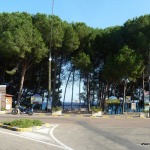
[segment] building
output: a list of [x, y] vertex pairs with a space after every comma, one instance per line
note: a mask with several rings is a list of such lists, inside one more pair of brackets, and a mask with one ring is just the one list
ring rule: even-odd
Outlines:
[[6, 110], [12, 109], [12, 99], [13, 95], [7, 94], [6, 93], [6, 85], [0, 85], [0, 111], [3, 109], [8, 109]]

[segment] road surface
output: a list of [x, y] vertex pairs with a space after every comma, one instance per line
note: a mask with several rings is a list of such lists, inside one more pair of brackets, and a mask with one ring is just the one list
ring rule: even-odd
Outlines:
[[0, 120], [12, 120], [16, 119], [25, 118], [39, 119], [46, 123], [50, 123], [52, 125], [48, 128], [37, 129], [31, 132], [18, 132], [12, 131], [5, 129], [0, 128], [0, 150], [31, 150], [35, 149], [38, 150], [48, 150], [50, 149], [55, 150], [63, 149], [74, 150], [115, 150], [150, 150], [150, 119], [130, 118], [131, 119], [125, 118], [116, 119], [118, 118], [111, 119], [93, 118], [86, 118], [64, 117], [41, 116], [35, 115], [31, 116], [23, 115], [11, 116], [13, 115], [0, 115]]

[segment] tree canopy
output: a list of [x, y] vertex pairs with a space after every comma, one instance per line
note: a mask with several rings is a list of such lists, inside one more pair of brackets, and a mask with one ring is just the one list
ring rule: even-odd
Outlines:
[[[119, 87], [121, 79], [127, 78], [135, 85], [134, 88], [142, 87], [142, 83], [141, 80], [143, 71], [149, 63], [150, 39], [150, 15], [141, 16], [125, 22], [123, 26], [119, 26], [109, 27], [105, 29], [91, 28], [82, 22], [70, 23], [63, 21], [58, 16], [54, 16], [39, 13], [32, 15], [25, 12], [14, 12], [12, 13], [0, 13], [0, 83], [3, 84], [7, 83], [12, 84], [15, 92], [18, 97], [18, 102], [21, 98], [23, 89], [33, 90], [35, 92], [40, 92], [47, 91], [48, 79], [48, 66], [49, 50], [51, 50], [52, 58], [52, 86], [53, 98], [56, 102], [55, 104], [59, 103], [61, 96], [61, 91], [62, 81], [66, 78], [65, 74], [68, 70], [80, 74], [81, 75], [76, 77], [84, 82], [85, 90], [88, 97], [92, 90], [94, 100], [97, 92], [97, 101], [99, 102], [111, 93], [108, 86], [115, 85]], [[12, 89], [8, 91], [12, 95]], [[76, 76], [74, 73], [73, 82]]]

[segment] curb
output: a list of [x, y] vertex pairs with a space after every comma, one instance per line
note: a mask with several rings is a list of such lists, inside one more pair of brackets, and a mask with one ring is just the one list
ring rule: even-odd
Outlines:
[[65, 117], [80, 118], [98, 118], [113, 119], [122, 119], [131, 118], [129, 119], [136, 118], [142, 118], [138, 116], [116, 116], [118, 115], [114, 116], [108, 115], [96, 116], [92, 116], [92, 114], [82, 114], [84, 115], [78, 114], [66, 114], [58, 115], [44, 114], [37, 114], [35, 115], [43, 116], [58, 117]]
[[113, 119], [128, 119], [139, 118], [141, 117], [133, 116], [102, 116], [102, 118]]
[[11, 114], [11, 111], [0, 111], [0, 114]]
[[13, 127], [11, 126], [0, 124], [0, 127], [6, 129], [13, 130], [11, 131], [25, 132], [30, 132], [31, 131], [40, 129], [50, 127], [51, 125], [47, 123], [46, 123], [41, 126], [37, 126], [26, 128]]
[[[35, 113], [32, 115], [42, 116], [57, 117], [65, 117], [80, 118], [98, 118], [113, 119], [122, 119], [122, 118], [126, 119], [126, 118], [130, 119], [134, 118], [147, 119], [146, 117], [133, 116], [127, 115], [121, 115], [123, 116], [119, 115], [120, 116], [116, 115], [108, 115], [96, 116], [92, 116], [92, 114], [67, 114], [57, 115], [53, 115], [50, 113]], [[3, 112], [3, 116], [5, 114], [7, 114]], [[2, 115], [1, 112], [0, 114]], [[7, 113], [8, 115], [8, 112]]]

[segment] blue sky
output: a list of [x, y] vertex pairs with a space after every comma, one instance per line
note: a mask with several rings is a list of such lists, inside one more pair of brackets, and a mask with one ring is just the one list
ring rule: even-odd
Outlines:
[[[132, 19], [139, 16], [147, 14], [150, 14], [150, 0], [55, 0], [54, 3], [54, 14], [59, 16], [62, 20], [66, 20], [68, 22], [85, 22], [88, 26], [96, 28], [104, 28], [117, 25], [123, 25], [128, 19]], [[14, 12], [18, 11], [20, 12], [25, 11], [32, 14], [41, 13], [47, 14], [51, 14], [52, 9], [51, 11], [52, 0], [0, 0], [0, 12]]]

